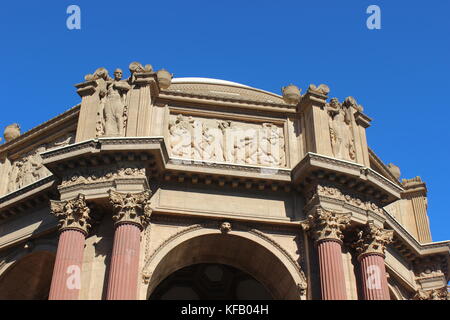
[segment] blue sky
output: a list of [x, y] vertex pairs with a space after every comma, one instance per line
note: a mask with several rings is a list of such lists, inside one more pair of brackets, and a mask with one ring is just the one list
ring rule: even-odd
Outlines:
[[[0, 60], [2, 75], [0, 82], [1, 110], [0, 129], [13, 122], [19, 122], [25, 131], [59, 114], [80, 101], [73, 86], [102, 65], [111, 71], [118, 66], [125, 71], [132, 60], [151, 65], [156, 69], [166, 68], [178, 77], [193, 76], [224, 79], [279, 93], [282, 86], [293, 83], [305, 90], [310, 83], [326, 83], [331, 89], [330, 96], [341, 99], [353, 95], [374, 120], [367, 132], [369, 144], [385, 163], [392, 162], [400, 166], [403, 178], [421, 177], [427, 182], [429, 191], [429, 213], [434, 241], [450, 239], [448, 199], [450, 172], [448, 168], [450, 153], [450, 113], [448, 93], [450, 88], [450, 0], [411, 1], [351, 0], [293, 1], [148, 1], [61, 0], [57, 1], [2, 1], [0, 5]], [[382, 30], [369, 30], [366, 26], [366, 8], [373, 3], [381, 7]], [[81, 7], [81, 30], [67, 30], [66, 25], [66, 9], [71, 3]]]

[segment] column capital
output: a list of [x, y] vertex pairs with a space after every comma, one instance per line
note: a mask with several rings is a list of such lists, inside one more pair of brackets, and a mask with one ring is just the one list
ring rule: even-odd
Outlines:
[[114, 210], [113, 219], [116, 225], [125, 223], [137, 225], [142, 230], [148, 225], [152, 211], [150, 204], [150, 199], [153, 193], [149, 190], [138, 193], [120, 193], [109, 189], [108, 193], [110, 202], [112, 205]]
[[416, 300], [448, 300], [449, 294], [447, 287], [447, 286], [441, 288], [428, 290], [420, 289], [416, 292], [416, 294], [413, 299]]
[[369, 220], [367, 224], [360, 228], [357, 234], [357, 240], [354, 245], [358, 254], [358, 259], [361, 259], [364, 255], [371, 254], [376, 254], [385, 257], [385, 250], [387, 245], [393, 241], [393, 230], [385, 230], [384, 228], [378, 227], [374, 224], [373, 220]]
[[309, 215], [307, 219], [301, 222], [301, 225], [304, 230], [310, 233], [317, 242], [325, 240], [330, 240], [340, 242], [342, 242], [343, 235], [342, 231], [350, 224], [351, 217], [351, 213], [337, 213], [326, 210], [318, 206], [313, 213]]
[[59, 225], [60, 231], [68, 230], [69, 229], [76, 230], [82, 232], [86, 236], [88, 233], [91, 226], [90, 222], [91, 218], [90, 213], [91, 211], [87, 205], [84, 194], [79, 194], [76, 198], [66, 201], [58, 201], [50, 200], [51, 211], [59, 220]]

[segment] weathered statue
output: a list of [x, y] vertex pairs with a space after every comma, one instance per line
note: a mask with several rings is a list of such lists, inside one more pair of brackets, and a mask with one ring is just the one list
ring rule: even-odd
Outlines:
[[20, 130], [20, 126], [17, 124], [14, 124], [7, 126], [4, 131], [4, 137], [6, 142], [12, 141], [13, 140], [19, 137], [21, 133]]
[[329, 121], [329, 126], [332, 149], [333, 153], [336, 158], [347, 160], [355, 160], [355, 153], [353, 136], [351, 130], [351, 121], [350, 114], [348, 108], [344, 108], [339, 102], [336, 98], [332, 98], [327, 108], [330, 116]]
[[126, 94], [130, 88], [130, 86], [127, 82], [122, 80], [122, 69], [116, 69], [114, 73], [114, 79], [106, 81], [106, 91], [104, 109], [103, 111], [104, 115], [105, 136], [124, 136], [124, 116], [126, 105]]

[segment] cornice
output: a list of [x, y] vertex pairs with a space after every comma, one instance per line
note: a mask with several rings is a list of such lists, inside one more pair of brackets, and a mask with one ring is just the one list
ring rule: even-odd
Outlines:
[[299, 185], [303, 187], [307, 186], [313, 180], [320, 179], [324, 179], [332, 181], [336, 181], [350, 189], [354, 189], [361, 193], [366, 193], [381, 201], [384, 205], [400, 199], [400, 195], [403, 189], [373, 170], [362, 165], [348, 161], [333, 158], [313, 153], [308, 153], [292, 170], [292, 181], [295, 185]]
[[7, 152], [25, 144], [40, 136], [46, 137], [46, 133], [65, 122], [77, 116], [80, 110], [80, 103], [65, 112], [51, 119], [28, 131], [22, 134], [17, 138], [0, 146], [0, 154]]
[[165, 91], [160, 93], [156, 101], [159, 102], [172, 102], [190, 104], [209, 105], [213, 105], [216, 107], [225, 107], [256, 110], [263, 111], [288, 113], [294, 115], [297, 113], [296, 108], [294, 105], [283, 104], [249, 100], [234, 98], [228, 98], [200, 95], [191, 94], [183, 92], [173, 92]]
[[385, 177], [390, 179], [393, 182], [400, 186], [402, 186], [402, 185], [394, 176], [388, 169], [384, 163], [382, 161], [375, 153], [371, 148], [368, 148], [369, 154], [369, 158], [375, 162], [380, 168], [386, 176]]

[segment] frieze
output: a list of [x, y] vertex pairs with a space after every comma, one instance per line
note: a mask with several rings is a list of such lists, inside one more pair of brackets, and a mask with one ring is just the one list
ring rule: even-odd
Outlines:
[[120, 178], [145, 177], [146, 171], [144, 167], [131, 163], [123, 163], [106, 166], [103, 166], [94, 168], [90, 167], [81, 168], [76, 170], [69, 170], [62, 179], [60, 187], [65, 188], [81, 184], [88, 184], [109, 181]]
[[8, 173], [7, 193], [10, 193], [29, 185], [33, 184], [35, 182], [50, 176], [51, 172], [44, 166], [41, 154], [47, 151], [51, 151], [53, 149], [63, 147], [72, 144], [74, 141], [74, 135], [70, 133], [69, 135], [47, 144], [43, 144], [39, 146], [34, 150], [23, 155], [12, 163]]
[[170, 156], [192, 160], [201, 160], [217, 162], [224, 162], [238, 164], [257, 165], [273, 167], [286, 167], [286, 157], [284, 131], [282, 127], [271, 123], [255, 124], [227, 120], [200, 118], [180, 114], [176, 115], [172, 114], [169, 120], [169, 144]]
[[356, 193], [339, 188], [330, 184], [320, 183], [322, 184], [318, 184], [307, 192], [306, 197], [306, 208], [313, 201], [315, 197], [323, 198], [322, 197], [344, 202], [344, 203], [357, 208], [367, 211], [371, 211], [379, 215], [383, 216], [384, 212], [382, 208], [372, 201], [367, 197], [359, 195]]

